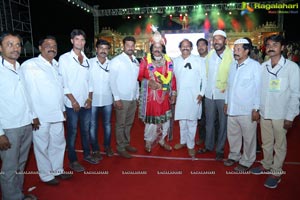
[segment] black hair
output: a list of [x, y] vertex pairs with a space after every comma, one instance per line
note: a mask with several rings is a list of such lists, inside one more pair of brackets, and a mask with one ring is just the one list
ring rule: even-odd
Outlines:
[[111, 44], [107, 41], [102, 39], [98, 39], [96, 43], [96, 47], [100, 46], [101, 45], [106, 45], [110, 48], [109, 49], [111, 48]]
[[0, 36], [0, 45], [2, 45], [2, 43], [5, 37], [9, 36], [10, 35], [16, 37], [18, 37], [21, 43], [22, 43], [22, 38], [18, 33], [10, 31], [5, 31], [1, 33]]
[[250, 43], [248, 44], [243, 44], [243, 47], [245, 50], [249, 50], [248, 55], [249, 57], [253, 48], [252, 42], [250, 38], [246, 37], [243, 38], [245, 39]]
[[190, 44], [191, 49], [193, 47], [193, 43], [189, 40], [187, 39], [183, 39], [179, 44], [179, 48], [181, 48], [181, 46], [184, 41], [188, 41]]
[[202, 38], [201, 38], [197, 40], [196, 44], [198, 47], [198, 43], [202, 41], [206, 44], [207, 47], [208, 45], [208, 41], [206, 39]]
[[274, 34], [270, 36], [266, 38], [265, 37], [264, 43], [266, 46], [266, 42], [269, 40], [271, 40], [275, 42], [279, 42], [281, 45], [285, 45], [286, 44], [285, 39], [282, 35], [278, 34]]
[[125, 45], [126, 41], [130, 41], [134, 42], [134, 45], [136, 43], [136, 39], [134, 37], [130, 36], [126, 36], [123, 40], [123, 45]]
[[70, 35], [71, 36], [71, 40], [72, 39], [76, 36], [82, 35], [86, 40], [86, 35], [84, 31], [80, 29], [73, 29]]
[[44, 42], [45, 40], [50, 39], [55, 41], [56, 43], [57, 41], [55, 37], [51, 35], [48, 35], [44, 37], [39, 40], [39, 46], [41, 46]]

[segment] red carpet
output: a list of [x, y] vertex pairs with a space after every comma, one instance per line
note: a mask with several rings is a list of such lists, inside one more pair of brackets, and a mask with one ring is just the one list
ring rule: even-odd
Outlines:
[[[132, 131], [132, 145], [138, 148], [138, 152], [133, 159], [125, 159], [118, 156], [117, 155], [111, 158], [106, 157], [97, 165], [92, 165], [82, 160], [82, 152], [78, 153], [81, 162], [86, 168], [86, 173], [74, 173], [72, 180], [61, 181], [60, 186], [48, 186], [41, 182], [37, 174], [29, 174], [25, 176], [25, 186], [26, 192], [29, 188], [36, 187], [31, 193], [35, 194], [40, 200], [48, 200], [52, 199], [61, 200], [66, 199], [79, 200], [83, 199], [92, 200], [145, 200], [164, 199], [168, 200], [219, 199], [227, 200], [236, 199], [249, 200], [257, 199], [261, 200], [292, 199], [296, 199], [300, 197], [300, 183], [298, 180], [300, 177], [300, 163], [299, 148], [298, 144], [300, 140], [300, 122], [299, 115], [295, 120], [295, 127], [288, 132], [288, 151], [284, 169], [286, 173], [283, 178], [277, 189], [268, 189], [263, 186], [267, 174], [258, 176], [247, 174], [231, 174], [232, 167], [225, 167], [222, 162], [218, 162], [214, 160], [216, 154], [198, 155], [194, 161], [188, 157], [186, 149], [170, 152], [166, 152], [157, 145], [153, 150], [151, 154], [144, 152], [143, 130], [144, 124], [137, 118]], [[34, 159], [33, 150], [31, 152], [27, 168], [27, 172], [36, 172], [36, 164]], [[174, 139], [170, 143], [172, 146], [179, 142], [179, 130], [178, 123], [175, 123], [175, 128]], [[67, 159], [65, 159], [65, 170], [69, 171]], [[78, 136], [77, 140], [78, 148], [80, 150], [80, 140]], [[263, 156], [259, 153], [256, 160], [260, 160]], [[226, 145], [226, 150], [225, 155], [228, 156], [228, 145]], [[113, 148], [115, 149], [114, 137], [113, 133]]]

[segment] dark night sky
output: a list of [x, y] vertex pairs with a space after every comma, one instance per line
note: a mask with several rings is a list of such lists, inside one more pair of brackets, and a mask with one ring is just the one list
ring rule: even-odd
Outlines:
[[[93, 26], [93, 17], [91, 13], [87, 13], [77, 7], [72, 5], [65, 0], [30, 0], [31, 17], [34, 43], [36, 47], [39, 38], [46, 35], [53, 35], [57, 37], [59, 48], [59, 55], [71, 49], [70, 36], [70, 32], [75, 28], [83, 29], [87, 35], [87, 46], [92, 47], [94, 33]], [[105, 9], [114, 7], [112, 8], [130, 8], [138, 6], [146, 7], [150, 6], [180, 5], [182, 5], [181, 1], [175, 1], [177, 0], [169, 1], [165, 0], [165, 1], [152, 0], [147, 4], [140, 0], [127, 1], [119, 0], [118, 1], [112, 0], [108, 1], [92, 0], [82, 0], [90, 4], [100, 4], [98, 9]], [[286, 30], [286, 37], [288, 41], [299, 41], [299, 31], [295, 31], [295, 25], [291, 25], [297, 19], [299, 19], [299, 14], [284, 14], [284, 30]], [[100, 31], [102, 27], [110, 26], [116, 30], [120, 27], [125, 24], [125, 20], [120, 16], [116, 17], [103, 17], [99, 18], [100, 24]], [[269, 15], [260, 20], [276, 21], [277, 19], [276, 15]], [[188, 5], [193, 5], [202, 1], [196, 0], [187, 1], [183, 4]], [[216, 2], [222, 3], [226, 1], [219, 1], [210, 1], [209, 3]], [[101, 5], [103, 1], [107, 5]], [[209, 2], [205, 1], [206, 4]], [[129, 22], [128, 25], [130, 27]]]

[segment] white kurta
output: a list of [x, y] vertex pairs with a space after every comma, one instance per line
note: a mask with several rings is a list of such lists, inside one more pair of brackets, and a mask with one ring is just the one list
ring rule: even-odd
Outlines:
[[41, 180], [45, 182], [52, 180], [54, 176], [63, 173], [63, 165], [66, 142], [65, 143], [63, 121], [65, 120], [63, 113], [65, 111], [64, 102], [64, 92], [62, 79], [58, 72], [58, 64], [56, 60], [52, 60], [52, 64], [40, 55], [39, 56], [28, 60], [21, 65], [22, 76], [24, 77], [26, 88], [31, 100], [33, 111], [40, 121], [40, 127], [33, 132], [34, 151]]
[[[198, 103], [197, 99], [198, 95], [204, 96], [204, 94], [206, 87], [206, 70], [204, 61], [198, 56], [194, 55], [190, 55], [187, 59], [183, 59], [181, 55], [173, 60], [174, 66], [174, 73], [176, 78], [177, 90], [177, 97], [175, 109], [175, 120], [196, 120], [201, 118], [202, 109], [202, 105]], [[188, 63], [190, 63], [191, 69], [188, 67], [183, 67]]]
[[64, 103], [64, 95], [63, 91], [62, 78], [58, 72], [58, 65], [57, 61], [53, 60], [53, 66], [45, 59], [40, 55], [38, 57], [30, 59], [24, 62], [21, 66], [21, 70], [26, 84], [26, 88], [30, 97], [32, 105], [33, 111], [40, 121], [47, 122], [55, 122], [64, 121], [63, 111], [65, 110]]
[[237, 69], [237, 62], [232, 63], [229, 75], [228, 82], [228, 87], [225, 93], [226, 95], [225, 102], [228, 106], [227, 112], [229, 116], [251, 115], [253, 109], [259, 109], [260, 99], [261, 91], [260, 93], [261, 83], [261, 73], [262, 69], [259, 63], [251, 58], [247, 58]]

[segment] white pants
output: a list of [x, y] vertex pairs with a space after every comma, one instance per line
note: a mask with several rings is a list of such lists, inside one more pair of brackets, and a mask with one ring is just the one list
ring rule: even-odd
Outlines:
[[[230, 148], [230, 152], [228, 158], [239, 162], [241, 165], [249, 167], [253, 164], [256, 158], [256, 137], [257, 135], [256, 130], [257, 126], [257, 122], [252, 122], [252, 117], [253, 116], [250, 115], [246, 116], [228, 116], [227, 132], [227, 136]], [[243, 153], [241, 156], [241, 148], [243, 148]]]
[[158, 141], [162, 146], [165, 142], [165, 140], [164, 140], [168, 132], [168, 130], [170, 126], [170, 120], [167, 121], [161, 125], [161, 130], [156, 130], [159, 128], [160, 128], [158, 124], [148, 124], [148, 123], [145, 125], [144, 140], [149, 142], [154, 143], [156, 141]]
[[41, 125], [37, 131], [33, 131], [33, 140], [35, 157], [37, 162], [37, 166], [39, 171], [39, 175], [42, 181], [45, 182], [52, 180], [55, 176], [60, 174], [64, 172], [63, 166], [65, 150], [66, 144], [64, 135], [64, 131], [63, 122], [49, 123], [41, 122], [40, 121]]
[[180, 144], [186, 144], [189, 149], [193, 149], [195, 145], [195, 137], [196, 133], [197, 125], [198, 120], [179, 120], [180, 132]]

